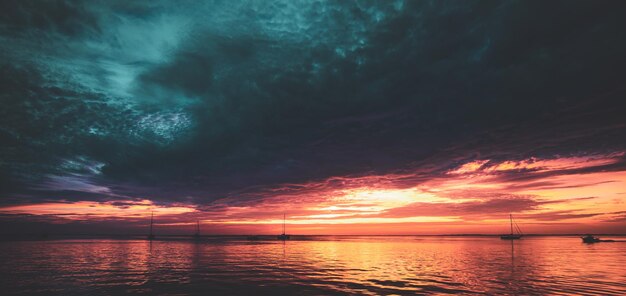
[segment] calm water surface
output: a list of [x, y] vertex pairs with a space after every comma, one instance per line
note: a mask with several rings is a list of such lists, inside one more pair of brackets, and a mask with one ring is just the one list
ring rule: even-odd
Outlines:
[[585, 245], [577, 237], [529, 237], [513, 242], [485, 237], [304, 237], [287, 242], [275, 241], [207, 238], [197, 242], [189, 240], [158, 240], [151, 243], [144, 240], [105, 240], [97, 239], [0, 242], [0, 287], [3, 295], [114, 295], [125, 294], [170, 295], [296, 294], [304, 295], [353, 294], [423, 294], [558, 295], [626, 295], [626, 242], [604, 243]]

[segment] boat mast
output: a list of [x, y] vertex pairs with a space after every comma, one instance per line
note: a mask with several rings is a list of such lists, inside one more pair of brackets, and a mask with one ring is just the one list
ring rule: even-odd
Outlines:
[[512, 218], [512, 214], [510, 214], [510, 223], [511, 235], [513, 235], [513, 229]]
[[201, 235], [200, 234], [200, 227], [199, 220], [197, 220], [196, 235], [197, 236]]
[[284, 212], [284, 216], [283, 214], [284, 217], [283, 222], [283, 233], [281, 234], [285, 235], [285, 223], [286, 217]]
[[149, 234], [151, 238], [153, 235], [153, 212], [151, 212], [150, 228], [150, 232]]

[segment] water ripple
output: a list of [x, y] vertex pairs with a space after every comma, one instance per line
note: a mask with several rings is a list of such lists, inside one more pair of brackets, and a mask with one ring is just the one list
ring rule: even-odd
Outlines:
[[626, 244], [600, 244], [593, 246], [581, 244], [576, 237], [557, 237], [526, 238], [513, 244], [491, 238], [422, 238], [418, 240], [412, 237], [314, 237], [290, 242], [264, 241], [258, 243], [235, 240], [222, 240], [214, 239], [198, 242], [179, 240], [147, 242], [140, 240], [68, 240], [0, 242], [0, 287], [5, 295], [102, 295], [121, 294], [200, 295], [208, 291], [225, 294], [291, 294], [308, 295], [359, 294], [370, 295], [393, 294], [532, 295], [626, 295], [626, 273], [622, 270], [626, 263]]

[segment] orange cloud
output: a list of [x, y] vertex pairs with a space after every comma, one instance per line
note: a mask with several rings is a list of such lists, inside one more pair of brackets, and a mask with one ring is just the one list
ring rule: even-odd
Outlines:
[[132, 202], [125, 201], [54, 203], [23, 205], [0, 208], [0, 213], [13, 214], [52, 215], [72, 220], [116, 218], [125, 219], [145, 219], [153, 210], [160, 225], [178, 229], [189, 228], [195, 220], [211, 225], [209, 233], [273, 233], [279, 231], [283, 213], [287, 216], [288, 229], [291, 233], [308, 234], [368, 234], [396, 234], [419, 233], [496, 233], [505, 231], [508, 213], [513, 212], [526, 232], [571, 232], [577, 229], [588, 231], [595, 228], [599, 232], [619, 229], [615, 225], [626, 223], [622, 217], [626, 210], [626, 170], [588, 170], [618, 163], [625, 153], [603, 155], [546, 159], [531, 158], [526, 160], [494, 162], [489, 160], [479, 160], [466, 163], [454, 170], [427, 178], [416, 178], [409, 173], [355, 177], [336, 177], [321, 181], [302, 184], [291, 184], [261, 192], [255, 197], [230, 197], [202, 206], [174, 204], [167, 206], [158, 206], [147, 200]]
[[580, 157], [568, 157], [549, 159], [530, 158], [525, 160], [517, 161], [506, 161], [494, 163], [489, 160], [477, 160], [464, 164], [458, 168], [449, 172], [449, 174], [487, 173], [518, 170], [543, 171], [567, 170], [606, 165], [617, 163], [624, 156], [625, 152], [620, 152], [607, 155], [600, 155]]
[[176, 206], [158, 206], [148, 200], [142, 200], [137, 202], [121, 201], [97, 202], [85, 201], [66, 203], [47, 203], [11, 206], [0, 208], [0, 213], [7, 214], [22, 214], [41, 215], [60, 216], [65, 219], [74, 220], [96, 219], [109, 218], [134, 218], [149, 217], [153, 212], [155, 216], [164, 215], [174, 215], [188, 213], [195, 211], [194, 207]]

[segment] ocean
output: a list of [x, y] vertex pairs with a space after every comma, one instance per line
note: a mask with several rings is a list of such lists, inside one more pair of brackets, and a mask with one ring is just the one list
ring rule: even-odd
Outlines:
[[178, 238], [161, 238], [151, 242], [144, 239], [61, 239], [6, 241], [0, 242], [0, 286], [2, 295], [405, 295], [425, 294], [494, 295], [626, 295], [626, 242], [583, 244], [578, 237], [558, 236], [526, 237], [517, 241], [503, 241], [496, 237], [466, 236], [296, 236], [288, 241], [279, 241], [272, 237], [251, 241], [243, 237], [204, 237], [198, 240]]

